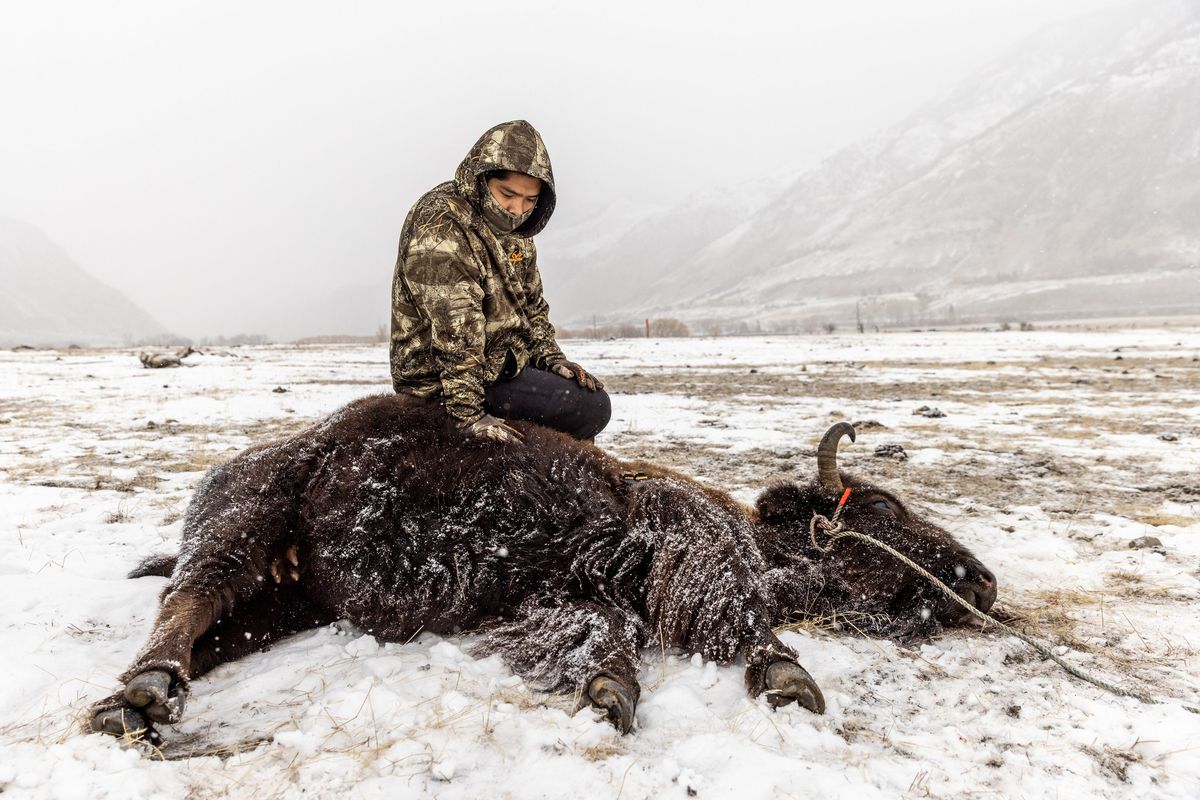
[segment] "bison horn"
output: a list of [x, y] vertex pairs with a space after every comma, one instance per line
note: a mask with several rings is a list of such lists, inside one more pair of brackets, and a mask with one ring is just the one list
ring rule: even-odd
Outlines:
[[845, 422], [839, 422], [830, 427], [823, 437], [817, 449], [818, 473], [819, 483], [825, 488], [837, 493], [843, 492], [843, 487], [836, 461], [838, 445], [843, 436], [848, 436], [853, 443], [857, 439], [853, 426]]

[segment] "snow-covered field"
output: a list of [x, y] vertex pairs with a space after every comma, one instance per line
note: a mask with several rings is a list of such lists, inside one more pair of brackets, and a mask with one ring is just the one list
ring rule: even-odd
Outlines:
[[[6, 797], [587, 797], [591, 798], [724, 797], [1200, 797], [1200, 718], [1178, 703], [1197, 704], [1200, 636], [1200, 329], [1114, 332], [975, 332], [663, 341], [565, 342], [569, 354], [607, 380], [615, 415], [599, 446], [677, 466], [749, 500], [770, 480], [810, 474], [817, 437], [837, 418], [860, 423], [858, 444], [843, 443], [842, 465], [891, 487], [958, 535], [999, 576], [1001, 605], [1078, 665], [1169, 700], [1154, 706], [1115, 697], [1075, 680], [1016, 640], [998, 634], [960, 631], [914, 645], [856, 638], [811, 625], [782, 633], [821, 685], [829, 707], [819, 718], [793, 706], [776, 712], [744, 695], [741, 668], [653, 650], [645, 652], [638, 731], [624, 738], [588, 710], [572, 715], [573, 699], [532, 691], [495, 660], [467, 656], [468, 638], [424, 635], [407, 644], [382, 644], [345, 624], [310, 631], [196, 681], [185, 722], [171, 730], [164, 760], [76, 727], [89, 702], [108, 694], [148, 632], [162, 579], [125, 580], [123, 574], [146, 553], [174, 549], [185, 504], [204, 470], [251, 444], [295, 430], [362, 394], [389, 391], [384, 347], [251, 348], [187, 359], [194, 367], [146, 371], [129, 351], [0, 352], [0, 792]], [[902, 445], [908, 461], [873, 456], [885, 443]], [[1131, 539], [1156, 536], [1162, 547], [1130, 548]], [[913, 415], [921, 405], [941, 410], [944, 418]]]

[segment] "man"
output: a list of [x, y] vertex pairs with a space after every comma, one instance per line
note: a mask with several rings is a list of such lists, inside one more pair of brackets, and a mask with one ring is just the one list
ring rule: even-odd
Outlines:
[[453, 181], [443, 183], [421, 197], [409, 212], [401, 236], [393, 283], [390, 363], [394, 390], [425, 397], [440, 396], [447, 413], [469, 435], [509, 443], [519, 442], [522, 436], [504, 420], [523, 419], [553, 427], [579, 439], [591, 439], [606, 426], [612, 410], [602, 383], [562, 354], [548, 318], [532, 237], [546, 227], [556, 203], [552, 166], [539, 133], [525, 120], [499, 124], [482, 135], [458, 167]]

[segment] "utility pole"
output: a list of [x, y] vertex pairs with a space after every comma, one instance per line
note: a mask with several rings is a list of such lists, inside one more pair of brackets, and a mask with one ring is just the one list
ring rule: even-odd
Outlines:
[[646, 338], [650, 338], [650, 321], [647, 317], [645, 320], [645, 334]]

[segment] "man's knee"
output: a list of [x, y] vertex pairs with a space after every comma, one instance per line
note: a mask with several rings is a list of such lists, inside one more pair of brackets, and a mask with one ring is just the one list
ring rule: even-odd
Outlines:
[[611, 400], [607, 392], [602, 389], [592, 391], [584, 391], [581, 406], [581, 422], [575, 437], [581, 439], [592, 439], [606, 427], [611, 418]]

